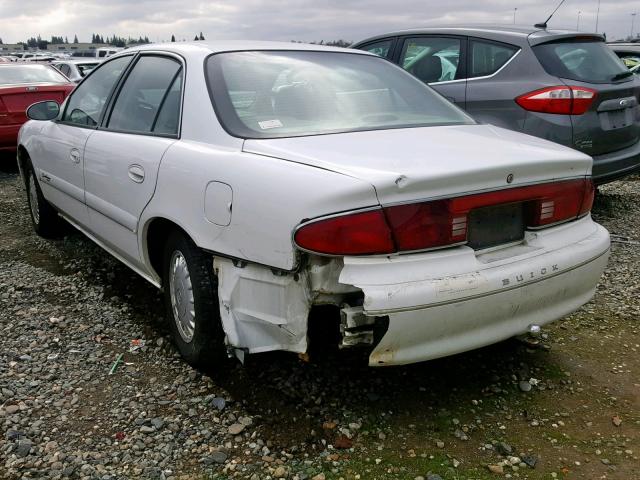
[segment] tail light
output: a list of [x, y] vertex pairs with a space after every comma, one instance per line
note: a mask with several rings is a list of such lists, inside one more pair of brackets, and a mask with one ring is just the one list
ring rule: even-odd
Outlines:
[[591, 179], [580, 179], [520, 187], [433, 201], [384, 207], [362, 212], [334, 216], [302, 224], [295, 232], [294, 239], [297, 246], [305, 250], [328, 255], [367, 255], [424, 250], [461, 244], [467, 241], [467, 227], [469, 214], [473, 209], [511, 203], [523, 203], [525, 207], [525, 224], [532, 229], [539, 229], [578, 218], [591, 211], [595, 191]]
[[557, 86], [534, 91], [515, 98], [516, 103], [526, 110], [534, 112], [570, 115], [582, 115], [587, 111], [597, 96], [597, 91], [588, 88], [572, 86]]

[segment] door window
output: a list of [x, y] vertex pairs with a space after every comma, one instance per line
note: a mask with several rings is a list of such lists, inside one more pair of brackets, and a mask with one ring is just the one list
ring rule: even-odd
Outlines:
[[405, 40], [400, 60], [400, 65], [425, 83], [434, 83], [453, 80], [459, 77], [458, 72], [460, 64], [461, 42], [459, 38], [433, 37], [418, 37]]
[[179, 115], [181, 83], [181, 63], [171, 58], [155, 56], [142, 56], [135, 65], [126, 80], [115, 102], [107, 127], [114, 130], [147, 133], [151, 133], [156, 126], [159, 133], [168, 133], [166, 129], [175, 129], [171, 133], [177, 133], [177, 115]]
[[161, 106], [152, 128], [153, 133], [168, 135], [178, 135], [180, 116], [181, 96], [183, 79], [182, 70], [181, 69], [178, 73]]
[[513, 57], [518, 50], [515, 46], [477, 40], [471, 40], [471, 69], [469, 77], [479, 77], [491, 75], [498, 71], [502, 66], [506, 64], [509, 59]]
[[63, 115], [62, 121], [68, 123], [85, 126], [94, 127], [98, 125], [104, 110], [106, 103], [121, 75], [131, 60], [132, 56], [123, 56], [115, 59], [104, 64], [98, 68], [81, 84], [74, 91], [70, 97]]
[[384, 40], [366, 45], [360, 48], [360, 49], [368, 52], [373, 53], [384, 58], [388, 57], [392, 43], [392, 39], [387, 39], [389, 40]]

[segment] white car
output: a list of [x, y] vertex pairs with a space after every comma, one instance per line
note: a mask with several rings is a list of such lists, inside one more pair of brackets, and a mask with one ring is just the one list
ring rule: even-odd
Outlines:
[[52, 65], [75, 83], [79, 83], [88, 73], [101, 63], [101, 61], [88, 59], [86, 60], [69, 60], [59, 61], [59, 60], [52, 62]]
[[80, 83], [60, 108], [50, 101], [31, 106], [19, 136], [19, 164], [25, 180], [34, 228], [43, 236], [55, 235], [60, 216], [164, 292], [175, 344], [192, 365], [213, 361], [220, 354], [237, 355], [275, 350], [307, 352], [309, 312], [318, 305], [335, 305], [337, 315], [322, 317], [328, 330], [340, 325], [342, 347], [359, 346], [370, 348], [370, 365], [396, 365], [432, 359], [484, 346], [531, 330], [567, 315], [589, 300], [606, 265], [610, 247], [608, 232], [590, 218], [594, 191], [589, 156], [553, 143], [489, 125], [481, 125], [402, 69], [374, 55], [362, 51], [286, 43], [245, 42], [179, 43], [147, 46], [122, 52], [105, 61]]

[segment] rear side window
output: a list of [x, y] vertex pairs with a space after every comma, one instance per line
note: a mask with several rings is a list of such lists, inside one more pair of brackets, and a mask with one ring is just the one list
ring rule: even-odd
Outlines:
[[387, 39], [389, 40], [385, 40], [373, 43], [361, 47], [358, 49], [372, 53], [384, 58], [388, 57], [392, 43], [392, 39]]
[[515, 55], [518, 50], [515, 46], [477, 40], [471, 40], [471, 61], [470, 78], [486, 76], [494, 74], [510, 60]]
[[627, 71], [625, 65], [603, 41], [566, 41], [562, 42], [547, 43], [533, 47], [535, 54], [545, 70], [550, 74], [561, 78], [591, 83], [608, 83], [614, 80], [616, 76]]
[[460, 64], [461, 42], [459, 38], [437, 37], [417, 37], [405, 39], [400, 61], [400, 65], [425, 83], [434, 83], [453, 80], [457, 77]]
[[[116, 130], [146, 133], [152, 132], [159, 114], [164, 104], [170, 104], [179, 109], [179, 91], [175, 93], [176, 88], [181, 89], [181, 83], [176, 84], [176, 80], [181, 71], [181, 64], [177, 61], [168, 57], [143, 56], [135, 65], [126, 80], [118, 96], [109, 119], [108, 128]], [[166, 133], [168, 120], [164, 119], [167, 114], [171, 116], [171, 112], [165, 112], [162, 122], [163, 131], [157, 133]]]

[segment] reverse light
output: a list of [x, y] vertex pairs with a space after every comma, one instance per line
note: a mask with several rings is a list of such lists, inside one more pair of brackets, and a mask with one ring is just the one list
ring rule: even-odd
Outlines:
[[591, 178], [533, 185], [425, 202], [390, 206], [366, 211], [328, 217], [302, 224], [293, 235], [297, 246], [305, 250], [326, 255], [367, 255], [426, 250], [462, 244], [467, 241], [469, 213], [474, 209], [521, 202], [525, 208], [525, 225], [532, 229], [539, 229], [575, 219], [587, 214], [592, 208], [595, 190]]
[[570, 115], [582, 115], [588, 110], [597, 96], [597, 91], [585, 87], [567, 86], [557, 86], [537, 90], [520, 96], [515, 99], [516, 103], [526, 110], [534, 112]]

